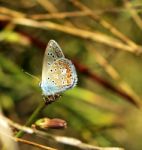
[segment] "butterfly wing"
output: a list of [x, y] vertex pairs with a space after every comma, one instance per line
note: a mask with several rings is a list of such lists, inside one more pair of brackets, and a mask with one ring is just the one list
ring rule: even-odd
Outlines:
[[45, 51], [43, 62], [42, 75], [42, 82], [45, 82], [47, 79], [47, 74], [48, 70], [54, 61], [55, 62], [57, 59], [64, 58], [64, 55], [59, 45], [54, 40], [50, 40]]
[[61, 59], [58, 59], [54, 62], [53, 62], [47, 72], [46, 77], [47, 75], [47, 80], [40, 86], [42, 86], [43, 94], [46, 95], [54, 95], [55, 93], [59, 93], [71, 88], [72, 88], [76, 85], [77, 81], [77, 76], [75, 68], [71, 61], [67, 60], [69, 59], [63, 58], [59, 58]]

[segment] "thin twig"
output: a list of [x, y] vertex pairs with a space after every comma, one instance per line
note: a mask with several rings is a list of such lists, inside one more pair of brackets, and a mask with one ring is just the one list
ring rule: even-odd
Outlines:
[[100, 25], [101, 25], [107, 29], [117, 37], [128, 44], [129, 46], [133, 47], [134, 50], [140, 53], [142, 52], [142, 47], [133, 42], [133, 41], [126, 36], [117, 29], [112, 25], [105, 20], [101, 18], [97, 15], [90, 9], [78, 0], [70, 0], [75, 6], [84, 11], [89, 12], [91, 13], [90, 17], [94, 20], [100, 23]]
[[40, 20], [45, 19], [43, 20], [48, 19], [63, 19], [71, 17], [77, 17], [86, 16], [90, 14], [89, 12], [79, 11], [75, 11], [73, 12], [64, 12], [58, 13], [44, 14], [38, 14], [30, 15], [29, 17], [33, 19]]
[[28, 140], [22, 139], [21, 138], [11, 137], [12, 139], [18, 142], [20, 142], [26, 144], [31, 145], [35, 147], [37, 147], [41, 149], [50, 150], [57, 150], [57, 149], [45, 146], [46, 145], [42, 145]]
[[39, 130], [30, 128], [31, 127], [24, 127], [14, 122], [7, 118], [5, 118], [8, 123], [12, 126], [23, 131], [24, 132], [28, 133], [29, 134], [29, 131], [33, 131], [31, 132], [30, 133], [31, 134], [35, 134], [43, 138], [44, 137], [49, 138], [56, 141], [56, 142], [64, 144], [73, 146], [79, 148], [83, 150], [87, 150], [85, 149], [90, 150], [124, 150], [123, 148], [111, 147], [100, 147], [91, 145], [84, 143], [81, 141], [75, 138], [68, 137], [62, 136], [53, 135]]
[[27, 127], [22, 126], [7, 118], [1, 114], [0, 115], [0, 124], [1, 128], [0, 132], [1, 136], [5, 139], [7, 139], [6, 142], [7, 140], [8, 144], [11, 144], [7, 146], [10, 146], [6, 148], [10, 149], [8, 148], [14, 149], [12, 148], [16, 149], [16, 145], [15, 147], [11, 147], [16, 143], [9, 143], [9, 140], [11, 140], [11, 139], [17, 142], [21, 142], [27, 144], [37, 147], [41, 149], [50, 150], [56, 150], [56, 149], [42, 145], [28, 140], [22, 139], [21, 139], [14, 137], [12, 137], [14, 136], [10, 133], [6, 131], [10, 129], [10, 125], [11, 126], [17, 129], [23, 130], [31, 134], [32, 133], [34, 133], [32, 129]]
[[54, 23], [50, 21], [46, 21], [38, 22], [30, 19], [22, 18], [18, 18], [14, 19], [14, 17], [11, 21], [16, 24], [27, 26], [29, 26], [43, 29], [48, 30], [55, 30], [63, 32], [69, 34], [86, 39], [89, 39], [93, 41], [105, 44], [110, 46], [113, 47], [123, 50], [135, 53], [136, 52], [134, 48], [122, 43], [122, 42], [114, 38], [108, 36], [100, 32], [93, 32], [86, 30], [81, 29], [73, 27], [69, 27], [64, 25], [59, 25], [61, 24]]
[[[56, 149], [42, 145], [31, 141], [19, 138], [14, 137], [6, 134], [1, 131], [0, 130], [1, 135], [2, 133], [4, 137], [5, 135], [6, 137], [11, 139], [15, 141], [15, 142], [19, 142], [30, 145], [36, 147], [41, 148], [39, 149], [50, 150], [58, 150]], [[27, 128], [27, 131], [32, 130], [29, 128]], [[24, 130], [26, 129], [22, 127]], [[16, 124], [19, 126], [21, 125]]]
[[[140, 52], [142, 52], [141, 50], [141, 46], [139, 45], [138, 45], [135, 47], [129, 44], [129, 45], [124, 44], [119, 40], [104, 34], [100, 32], [94, 32], [77, 28], [75, 27], [71, 27], [64, 25], [62, 25], [48, 21], [44, 21], [40, 22], [29, 19], [23, 18], [23, 14], [22, 13], [21, 17], [13, 17], [9, 18], [7, 17], [8, 20], [14, 22], [12, 23], [28, 26], [30, 26], [43, 29], [50, 30], [55, 30], [59, 31], [76, 36], [86, 39], [88, 39], [105, 44], [106, 44], [113, 47], [124, 50], [135, 53]], [[8, 13], [14, 13], [10, 9]], [[139, 46], [139, 50], [137, 49]], [[7, 11], [9, 10], [7, 9], [6, 9]], [[91, 13], [90, 10], [89, 12]]]
[[126, 0], [127, 1], [124, 0], [126, 9], [128, 9], [130, 13], [132, 16], [132, 17], [139, 28], [142, 30], [142, 20], [135, 10], [136, 9], [130, 9], [133, 7], [131, 3], [130, 2]]
[[15, 17], [24, 17], [27, 16], [23, 13], [12, 9], [1, 6], [0, 7], [0, 13], [3, 14]]
[[[33, 19], [39, 20], [52, 19], [62, 19], [76, 17], [80, 17], [89, 16], [93, 14], [87, 11], [74, 11], [72, 12], [59, 12], [53, 13], [55, 12], [48, 14], [50, 13], [46, 14], [45, 13], [43, 14], [37, 14], [29, 15], [27, 16]], [[91, 11], [94, 13], [98, 15], [102, 15], [103, 13], [110, 12], [117, 12], [119, 9], [118, 10], [114, 8], [108, 8], [110, 9], [99, 10]], [[126, 9], [124, 8], [119, 10], [122, 11], [129, 11], [127, 12], [132, 11], [138, 12], [134, 9], [133, 10], [131, 6], [130, 8]], [[142, 11], [142, 8], [141, 9]]]
[[57, 12], [57, 10], [55, 6], [49, 1], [51, 0], [35, 0], [44, 8], [46, 8], [44, 9], [50, 12]]

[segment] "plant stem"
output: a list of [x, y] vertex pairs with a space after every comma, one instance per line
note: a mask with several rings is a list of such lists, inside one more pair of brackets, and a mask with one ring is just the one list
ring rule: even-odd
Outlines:
[[[31, 126], [35, 121], [39, 114], [44, 108], [45, 107], [48, 105], [49, 104], [47, 104], [43, 101], [41, 101], [41, 102], [32, 114], [26, 123], [25, 126]], [[20, 130], [16, 135], [17, 138], [19, 138], [23, 136], [25, 134], [24, 131]]]

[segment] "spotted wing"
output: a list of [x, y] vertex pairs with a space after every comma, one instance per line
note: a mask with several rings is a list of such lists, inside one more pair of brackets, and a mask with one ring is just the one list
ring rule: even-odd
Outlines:
[[47, 72], [53, 62], [55, 62], [57, 59], [64, 58], [64, 55], [59, 45], [54, 40], [50, 40], [45, 51], [43, 62], [42, 75], [42, 82], [46, 80]]
[[69, 61], [69, 60], [65, 58], [60, 58], [62, 59], [59, 59], [52, 63], [49, 69], [48, 69], [46, 82], [42, 85], [45, 85], [41, 87], [44, 87], [42, 88], [44, 96], [45, 95], [54, 95], [54, 94], [62, 92], [68, 89], [72, 88], [76, 85], [77, 81], [77, 76], [75, 68], [71, 61]]

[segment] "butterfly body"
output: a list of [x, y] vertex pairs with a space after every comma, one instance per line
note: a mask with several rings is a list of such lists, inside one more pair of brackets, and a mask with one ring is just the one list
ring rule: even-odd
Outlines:
[[63, 53], [61, 49], [57, 43], [53, 40], [50, 40], [46, 49], [43, 62], [43, 70], [42, 75], [41, 88], [44, 96], [54, 95], [62, 92], [67, 90], [68, 89], [72, 88], [76, 85], [77, 81], [77, 76], [75, 68], [71, 61], [65, 58]]

